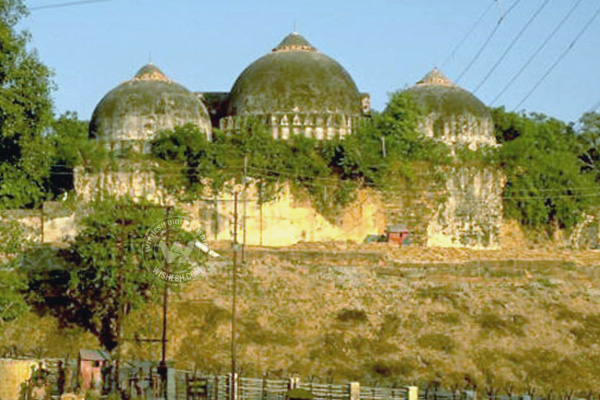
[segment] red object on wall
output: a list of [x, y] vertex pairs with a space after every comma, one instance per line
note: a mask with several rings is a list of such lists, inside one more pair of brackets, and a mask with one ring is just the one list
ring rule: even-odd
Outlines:
[[406, 227], [399, 225], [392, 225], [387, 227], [386, 233], [388, 242], [398, 243], [400, 245], [406, 245], [410, 244], [410, 236], [409, 231]]

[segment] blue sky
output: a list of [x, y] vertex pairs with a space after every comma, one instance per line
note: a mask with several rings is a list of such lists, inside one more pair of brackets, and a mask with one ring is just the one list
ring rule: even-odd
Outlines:
[[[57, 113], [76, 110], [81, 118], [89, 119], [95, 106], [110, 89], [127, 80], [151, 58], [170, 78], [195, 91], [229, 91], [238, 75], [253, 61], [269, 51], [294, 28], [321, 51], [337, 60], [350, 72], [361, 91], [370, 93], [374, 110], [383, 110], [390, 92], [412, 85], [433, 67], [438, 66], [452, 81], [463, 75], [459, 85], [473, 92], [534, 14], [543, 6], [539, 13], [476, 94], [488, 106], [576, 3], [581, 2], [570, 17], [524, 72], [495, 104], [514, 110], [535, 84], [571, 43], [600, 7], [599, 0], [306, 0], [302, 1], [270, 0], [246, 1], [238, 0], [211, 1], [197, 0], [115, 0], [74, 6], [39, 9], [33, 8], [65, 2], [70, 0], [24, 0], [32, 10], [19, 26], [32, 34], [31, 46], [37, 50], [42, 61], [54, 70], [57, 89], [54, 94]], [[598, 16], [562, 60], [519, 109], [544, 113], [568, 121], [574, 121], [600, 101], [600, 16]], [[473, 32], [448, 61], [449, 56], [486, 10], [486, 14]], [[471, 68], [462, 73], [495, 29], [495, 33]], [[505, 13], [518, 1], [510, 13]], [[505, 16], [498, 27], [501, 14]]]

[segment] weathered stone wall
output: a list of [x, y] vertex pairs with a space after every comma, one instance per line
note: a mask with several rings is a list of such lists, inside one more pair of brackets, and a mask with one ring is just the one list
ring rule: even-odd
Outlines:
[[453, 168], [447, 173], [446, 184], [447, 197], [438, 207], [434, 217], [430, 221], [427, 227], [427, 245], [434, 247], [459, 247], [484, 248], [497, 248], [499, 244], [500, 227], [502, 223], [503, 210], [502, 205], [502, 198], [504, 179], [501, 173], [490, 167], [481, 167], [463, 166]]
[[[378, 194], [370, 190], [361, 191], [356, 201], [348, 206], [335, 224], [323, 216], [313, 207], [309, 199], [300, 200], [291, 193], [289, 186], [285, 185], [275, 201], [259, 204], [256, 191], [251, 188], [239, 195], [238, 212], [238, 241], [251, 245], [284, 246], [304, 241], [350, 241], [361, 242], [370, 234], [382, 233], [385, 229], [386, 221]], [[233, 195], [229, 193], [222, 193], [218, 198], [200, 200], [191, 205], [180, 205], [195, 218], [197, 218], [207, 233], [209, 240], [231, 240], [232, 234], [234, 206]]]
[[[410, 231], [412, 243], [419, 245], [450, 247], [497, 247], [500, 225], [502, 221], [502, 195], [503, 179], [495, 170], [478, 167], [456, 167], [446, 172], [445, 183], [436, 176], [442, 172], [432, 167], [423, 167], [418, 171], [419, 177], [414, 183], [401, 183], [386, 191], [364, 190], [360, 192], [357, 200], [345, 208], [339, 218], [333, 222], [318, 212], [309, 199], [300, 199], [290, 192], [289, 186], [285, 185], [275, 200], [261, 204], [254, 188], [250, 187], [239, 195], [238, 209], [239, 225], [239, 241], [252, 245], [283, 246], [305, 241], [351, 240], [361, 243], [369, 234], [382, 234], [388, 225], [402, 224]], [[174, 196], [166, 194], [159, 186], [151, 171], [126, 172], [126, 171], [86, 174], [80, 170], [77, 174], [77, 189], [82, 200], [87, 201], [102, 194], [107, 189], [114, 194], [146, 199], [161, 204], [176, 204], [184, 209], [203, 226], [210, 240], [231, 240], [234, 208], [233, 193], [224, 191], [215, 197], [208, 191], [192, 204], [180, 204]], [[58, 226], [63, 222], [62, 230], [69, 229], [68, 223], [75, 220], [52, 222]]]
[[132, 198], [141, 198], [163, 204], [165, 200], [163, 192], [159, 187], [154, 173], [146, 166], [129, 164], [121, 171], [115, 171], [87, 172], [81, 167], [75, 169], [74, 176], [74, 185], [78, 198], [86, 202], [96, 198], [101, 198], [103, 193], [107, 192], [115, 196], [128, 196]]

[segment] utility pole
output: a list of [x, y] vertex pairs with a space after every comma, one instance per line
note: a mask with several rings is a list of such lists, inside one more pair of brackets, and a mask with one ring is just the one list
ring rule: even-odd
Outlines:
[[263, 181], [261, 176], [260, 180], [259, 189], [259, 222], [260, 226], [259, 229], [260, 233], [259, 238], [259, 245], [262, 246], [263, 244]]
[[231, 400], [235, 400], [236, 396], [235, 395], [237, 389], [235, 376], [236, 372], [236, 312], [237, 290], [237, 254], [238, 248], [237, 235], [238, 213], [238, 192], [234, 191], [234, 212], [233, 217], [234, 221], [233, 232], [233, 241], [232, 246], [233, 252], [232, 275], [232, 310], [231, 333], [231, 383], [230, 388]]
[[247, 172], [248, 158], [246, 154], [244, 157], [244, 174], [242, 182], [244, 186], [243, 187], [243, 194], [242, 198], [243, 204], [243, 241], [241, 254], [241, 258], [242, 266], [245, 262], [246, 238], [247, 226], [247, 200], [246, 196], [247, 180]]
[[41, 242], [43, 245], [44, 241], [44, 217], [45, 219], [44, 210], [44, 204], [42, 203], [40, 210], [40, 217], [41, 235]]
[[123, 291], [122, 286], [124, 262], [124, 254], [123, 243], [124, 239], [123, 228], [124, 226], [122, 213], [118, 221], [121, 228], [117, 245], [118, 247], [119, 260], [117, 280], [117, 310], [116, 333], [117, 341], [115, 367], [115, 379], [117, 391], [120, 391], [120, 370], [122, 339], [122, 327], [121, 327], [123, 312]]
[[[162, 341], [161, 339], [162, 344], [161, 359], [157, 372], [161, 380], [161, 394], [165, 400], [168, 400], [168, 390], [167, 385], [168, 371], [166, 362], [167, 342], [167, 324], [168, 302], [168, 283], [165, 279], [163, 294], [163, 305]], [[167, 206], [165, 212], [167, 224], [166, 233], [166, 245], [169, 249], [169, 234], [168, 221], [170, 213], [170, 206]], [[170, 273], [167, 259], [165, 257], [164, 267], [166, 272]]]

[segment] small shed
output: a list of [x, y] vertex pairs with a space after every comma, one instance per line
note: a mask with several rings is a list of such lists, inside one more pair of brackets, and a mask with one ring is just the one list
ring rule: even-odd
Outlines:
[[389, 242], [393, 243], [397, 243], [401, 245], [410, 245], [410, 235], [409, 231], [407, 227], [403, 225], [389, 225], [386, 230], [386, 235]]
[[98, 350], [81, 349], [79, 352], [78, 359], [79, 386], [82, 392], [85, 393], [90, 389], [94, 388], [98, 389], [102, 389], [102, 371], [103, 363], [109, 361], [110, 357], [106, 352]]

